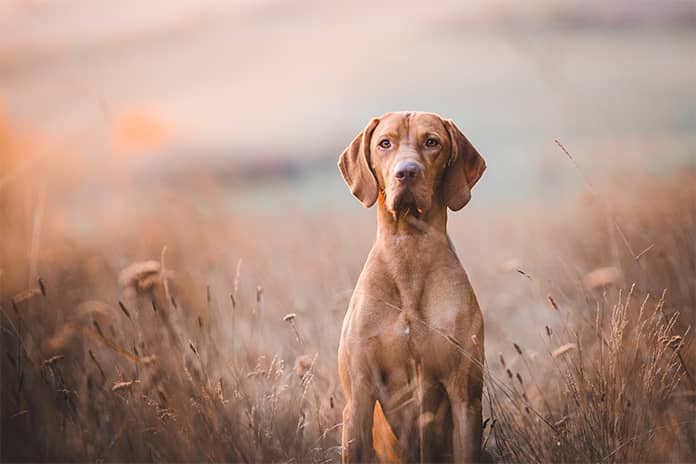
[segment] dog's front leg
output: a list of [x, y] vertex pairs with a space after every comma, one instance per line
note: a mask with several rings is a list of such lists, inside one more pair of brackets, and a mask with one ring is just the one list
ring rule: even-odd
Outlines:
[[376, 399], [373, 391], [365, 380], [360, 380], [351, 384], [351, 394], [343, 411], [342, 452], [342, 463], [371, 462], [375, 459], [372, 433], [373, 423], [373, 413]]
[[450, 401], [452, 410], [453, 426], [453, 441], [454, 461], [457, 463], [473, 463], [480, 462], [481, 450], [482, 426], [482, 408], [480, 399], [463, 399], [450, 396]]

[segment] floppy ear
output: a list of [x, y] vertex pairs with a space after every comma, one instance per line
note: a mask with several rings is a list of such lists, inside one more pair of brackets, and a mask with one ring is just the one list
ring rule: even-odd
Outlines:
[[376, 202], [378, 194], [378, 186], [376, 177], [370, 166], [370, 143], [372, 135], [380, 120], [374, 117], [369, 123], [364, 130], [359, 133], [348, 147], [344, 151], [341, 155], [338, 164], [341, 173], [353, 196], [359, 200], [364, 206], [369, 208]]
[[454, 211], [458, 211], [468, 203], [471, 197], [471, 190], [486, 169], [485, 161], [474, 147], [457, 127], [453, 121], [448, 119], [444, 121], [449, 134], [451, 145], [451, 153], [444, 177], [444, 199], [448, 207]]

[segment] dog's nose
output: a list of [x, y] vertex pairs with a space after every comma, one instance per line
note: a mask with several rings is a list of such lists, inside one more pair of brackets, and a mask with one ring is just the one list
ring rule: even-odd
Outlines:
[[394, 168], [394, 175], [397, 180], [401, 182], [406, 182], [414, 179], [420, 175], [422, 171], [421, 166], [417, 162], [413, 161], [399, 161]]

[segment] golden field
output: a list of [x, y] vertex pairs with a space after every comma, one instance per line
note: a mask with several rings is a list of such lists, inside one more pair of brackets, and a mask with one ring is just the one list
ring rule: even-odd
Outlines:
[[[277, 207], [261, 212], [239, 204], [215, 172], [196, 171], [181, 185], [133, 178], [114, 157], [90, 164], [71, 154], [76, 148], [15, 129], [6, 119], [0, 126], [0, 264], [2, 411], [1, 457], [3, 461], [134, 461], [337, 462], [340, 458], [341, 411], [344, 403], [336, 371], [336, 353], [342, 316], [375, 232], [373, 213], [359, 208], [310, 213], [279, 199]], [[688, 165], [659, 174], [626, 167], [595, 177], [584, 174], [581, 153], [566, 154], [557, 146], [565, 170], [584, 182], [579, 191], [510, 206], [469, 207], [450, 218], [450, 235], [480, 300], [486, 323], [485, 448], [499, 462], [587, 462], [696, 461], [696, 350], [691, 329], [696, 321], [696, 174]], [[39, 155], [46, 147], [63, 155], [47, 160]]]

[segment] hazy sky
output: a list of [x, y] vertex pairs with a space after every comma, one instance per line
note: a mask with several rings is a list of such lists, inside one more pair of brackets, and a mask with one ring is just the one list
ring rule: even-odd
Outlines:
[[588, 165], [621, 158], [653, 165], [656, 152], [664, 159], [683, 159], [694, 154], [696, 127], [696, 34], [693, 29], [667, 22], [649, 26], [623, 25], [622, 20], [679, 10], [689, 3], [673, 0], [656, 9], [620, 1], [606, 3], [603, 9], [588, 10], [584, 2], [526, 2], [523, 9], [515, 2], [379, 2], [364, 1], [347, 3], [268, 1], [132, 1], [56, 0], [2, 3], [0, 10], [0, 109], [15, 124], [79, 142], [90, 157], [105, 149], [139, 153], [156, 150], [247, 161], [335, 157], [371, 117], [391, 110], [429, 110], [453, 118], [488, 159], [491, 191], [514, 185], [527, 190], [540, 176], [560, 178], [564, 162], [552, 140], [559, 137], [581, 158], [594, 158]]

